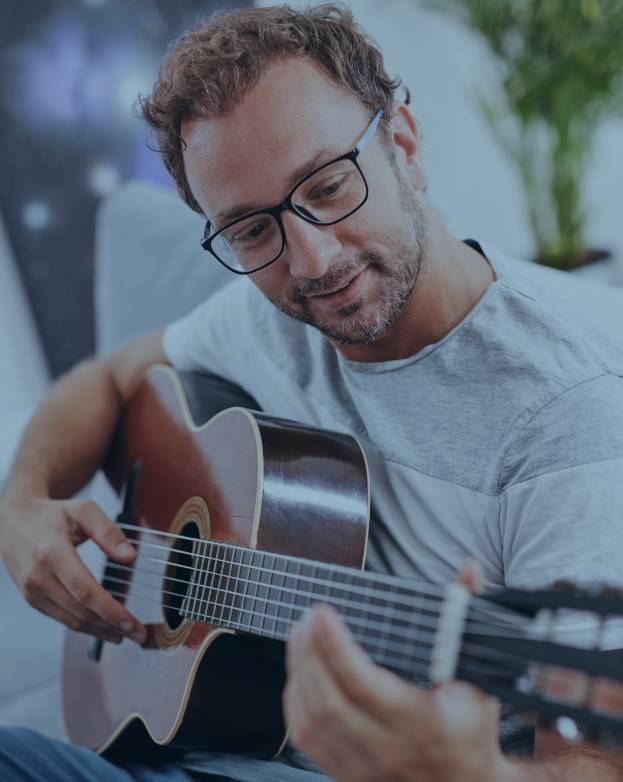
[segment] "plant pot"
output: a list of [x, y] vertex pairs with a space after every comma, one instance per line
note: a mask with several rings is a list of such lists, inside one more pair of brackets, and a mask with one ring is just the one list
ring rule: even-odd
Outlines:
[[558, 269], [563, 270], [574, 270], [601, 261], [605, 261], [611, 258], [611, 251], [606, 249], [592, 249], [588, 248], [564, 259], [553, 258], [545, 256], [538, 256], [533, 259], [536, 263]]

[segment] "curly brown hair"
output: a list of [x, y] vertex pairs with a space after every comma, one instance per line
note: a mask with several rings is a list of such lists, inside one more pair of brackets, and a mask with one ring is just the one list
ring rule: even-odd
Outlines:
[[[229, 114], [272, 64], [287, 57], [309, 57], [319, 64], [345, 91], [358, 97], [371, 113], [383, 107], [386, 123], [395, 92], [402, 82], [399, 78], [390, 78], [386, 72], [380, 50], [355, 22], [351, 10], [340, 4], [328, 3], [300, 10], [284, 5], [261, 8], [249, 8], [219, 12], [179, 38], [173, 45], [162, 63], [158, 79], [150, 96], [139, 98], [140, 112], [155, 132], [159, 150], [167, 169], [174, 179], [183, 200], [195, 211], [203, 213], [190, 189], [185, 174], [182, 154], [185, 146], [181, 134], [182, 123], [192, 119], [207, 119]], [[387, 129], [383, 127], [386, 142], [388, 138]], [[410, 102], [407, 89], [405, 102]]]

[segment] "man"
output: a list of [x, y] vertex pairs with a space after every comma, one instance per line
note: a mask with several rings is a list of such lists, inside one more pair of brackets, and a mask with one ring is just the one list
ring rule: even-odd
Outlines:
[[[213, 371], [248, 390], [267, 412], [357, 433], [367, 449], [373, 472], [373, 517], [367, 566], [441, 584], [451, 580], [467, 558], [481, 560], [483, 586], [545, 586], [557, 578], [619, 581], [620, 525], [611, 521], [623, 502], [618, 473], [623, 463], [623, 354], [571, 310], [545, 297], [530, 268], [476, 242], [462, 243], [447, 232], [428, 199], [417, 126], [384, 69], [381, 57], [343, 9], [326, 6], [300, 13], [286, 7], [228, 13], [186, 35], [170, 52], [143, 112], [157, 132], [164, 159], [187, 203], [208, 218], [203, 247], [241, 277], [184, 319], [109, 356], [81, 364], [57, 384], [26, 430], [2, 502], [2, 552], [6, 564], [29, 603], [70, 626], [111, 641], [144, 639], [144, 626], [99, 587], [80, 562], [73, 548], [87, 537], [120, 562], [130, 563], [135, 553], [119, 529], [91, 502], [68, 499], [101, 465], [122, 404], [148, 365], [158, 362]], [[535, 758], [519, 760], [498, 748], [498, 704], [464, 684], [422, 691], [371, 663], [330, 608], [319, 607], [299, 624], [288, 643], [288, 680], [284, 704], [293, 742], [332, 779], [509, 782], [554, 780], [607, 782], [623, 778], [623, 757], [586, 746], [566, 746], [556, 733], [536, 729]], [[118, 769], [90, 752], [7, 729], [0, 737], [0, 767], [9, 779], [40, 779], [41, 752], [53, 766], [44, 779], [177, 780], [213, 773], [241, 780], [314, 780], [322, 777], [294, 766], [297, 758], [282, 763], [204, 754], [190, 756], [179, 767]], [[477, 576], [467, 568], [461, 578], [474, 587]]]

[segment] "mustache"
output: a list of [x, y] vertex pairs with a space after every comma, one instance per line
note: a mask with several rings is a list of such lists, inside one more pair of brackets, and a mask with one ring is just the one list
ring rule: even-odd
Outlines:
[[311, 295], [325, 294], [340, 287], [361, 272], [368, 266], [372, 266], [378, 269], [382, 269], [386, 266], [378, 254], [367, 252], [359, 255], [357, 259], [350, 259], [342, 261], [333, 266], [323, 277], [312, 279], [305, 279], [301, 280], [291, 287], [287, 297], [293, 304], [298, 304]]

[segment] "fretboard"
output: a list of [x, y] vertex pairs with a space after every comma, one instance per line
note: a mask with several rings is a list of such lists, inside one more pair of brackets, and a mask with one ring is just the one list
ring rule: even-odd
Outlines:
[[339, 613], [356, 639], [376, 662], [407, 674], [422, 670], [428, 662], [443, 596], [420, 591], [407, 580], [217, 542], [201, 540], [195, 543], [192, 580], [180, 613], [194, 620], [274, 639], [286, 640], [291, 626], [315, 603], [328, 603]]

